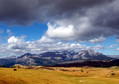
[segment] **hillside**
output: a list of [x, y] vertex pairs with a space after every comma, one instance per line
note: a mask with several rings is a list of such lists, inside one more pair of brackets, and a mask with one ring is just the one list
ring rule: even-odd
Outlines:
[[84, 61], [79, 63], [79, 62], [74, 63], [70, 63], [58, 64], [52, 66], [54, 67], [81, 67], [85, 66], [94, 67], [108, 67], [115, 66], [119, 66], [119, 59], [114, 59], [116, 60], [104, 61]]

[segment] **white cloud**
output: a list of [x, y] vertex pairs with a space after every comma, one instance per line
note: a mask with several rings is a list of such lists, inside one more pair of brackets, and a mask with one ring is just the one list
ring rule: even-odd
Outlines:
[[[87, 36], [85, 39], [84, 33], [89, 33], [92, 29], [90, 24], [89, 19], [88, 17], [81, 17], [77, 14], [76, 13], [75, 17], [73, 17], [69, 19], [70, 18], [66, 19], [67, 18], [63, 19], [62, 19], [54, 21], [54, 22], [53, 24], [49, 23], [46, 25], [48, 25], [48, 29], [46, 33], [46, 35], [50, 38], [64, 40], [76, 40], [80, 41], [78, 40], [83, 41], [88, 39], [91, 37]], [[89, 29], [90, 27], [90, 31]]]
[[106, 47], [99, 45], [97, 45], [91, 48], [94, 50], [98, 50], [103, 49]]
[[39, 42], [48, 43], [54, 42], [54, 40], [49, 38], [46, 36], [42, 36], [42, 37], [39, 41], [38, 39]]
[[19, 41], [20, 40], [13, 36], [8, 39], [8, 43], [14, 43]]
[[18, 38], [14, 36], [12, 36], [8, 39], [8, 43], [19, 43], [23, 42], [24, 38], [23, 36], [22, 38], [22, 36]]
[[48, 39], [50, 38], [44, 36], [39, 40], [31, 42], [32, 41], [24, 41], [24, 39], [19, 37], [12, 36], [12, 38], [11, 36], [8, 40], [8, 43], [3, 44], [0, 46], [1, 52], [0, 50], [0, 55], [4, 55], [2, 54], [7, 55], [5, 54], [10, 53], [6, 56], [19, 55], [21, 55], [25, 53], [34, 53], [38, 54], [43, 52], [52, 51], [57, 51], [68, 50], [72, 50], [77, 51], [90, 49], [90, 47], [88, 46], [82, 45], [78, 43], [73, 43], [63, 42], [51, 39]]
[[[52, 39], [45, 36], [44, 36], [40, 39], [36, 41], [31, 41], [33, 42], [29, 41], [25, 41], [23, 38], [19, 37], [12, 36], [12, 38], [11, 36], [8, 40], [8, 43], [6, 43], [0, 46], [1, 52], [0, 50], [0, 55], [4, 55], [3, 54], [7, 56], [17, 55], [15, 56], [21, 55], [25, 53], [32, 53], [39, 54], [45, 52], [52, 51], [56, 51], [69, 50], [73, 50], [79, 52], [77, 51], [84, 50], [92, 49], [95, 50], [104, 49], [104, 46], [98, 45], [94, 47], [86, 46], [79, 43], [70, 43], [57, 40]], [[8, 53], [10, 54], [7, 54]]]
[[48, 29], [46, 33], [49, 37], [54, 38], [58, 38], [67, 40], [71, 40], [67, 38], [74, 36], [72, 35], [74, 35], [74, 32], [73, 27], [74, 29], [73, 25], [64, 26], [56, 25], [51, 25], [49, 22], [48, 25]]
[[8, 37], [8, 41], [7, 39], [8, 43], [23, 43], [25, 38], [26, 38], [26, 35], [23, 35], [19, 37], [11, 36], [9, 39]]
[[89, 40], [89, 42], [94, 43], [102, 43], [105, 39], [105, 38], [101, 36], [102, 37], [96, 38]]

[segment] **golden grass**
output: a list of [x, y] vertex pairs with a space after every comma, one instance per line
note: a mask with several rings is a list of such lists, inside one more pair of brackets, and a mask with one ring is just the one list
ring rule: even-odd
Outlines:
[[[70, 68], [56, 67], [58, 68], [54, 67], [53, 68], [52, 70], [45, 69], [41, 68], [43, 69], [17, 69], [17, 71], [14, 71], [13, 68], [0, 68], [0, 84], [119, 84], [119, 70], [117, 69], [101, 68], [75, 68], [77, 67]], [[112, 70], [115, 74], [116, 75], [111, 75]], [[83, 73], [81, 70], [83, 69]]]

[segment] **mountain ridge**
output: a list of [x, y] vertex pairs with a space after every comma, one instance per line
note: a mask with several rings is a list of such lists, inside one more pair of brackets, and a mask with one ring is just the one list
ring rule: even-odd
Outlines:
[[15, 64], [19, 64], [29, 66], [33, 66], [34, 64], [34, 66], [49, 65], [53, 65], [62, 63], [71, 62], [79, 62], [89, 60], [100, 60], [98, 61], [105, 60], [111, 60], [114, 58], [108, 57], [107, 56], [102, 54], [103, 53], [95, 52], [92, 50], [81, 50], [80, 52], [68, 51], [63, 51], [57, 52], [59, 51], [53, 52], [47, 52], [39, 54], [37, 54], [25, 53], [25, 54], [18, 57], [14, 56], [14, 57], [1, 58], [0, 61], [0, 65], [4, 66], [8, 66], [9, 67], [14, 65]]

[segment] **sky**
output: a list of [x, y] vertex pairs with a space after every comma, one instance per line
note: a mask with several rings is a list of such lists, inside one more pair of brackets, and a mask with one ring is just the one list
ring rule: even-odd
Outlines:
[[86, 50], [90, 49], [104, 54], [107, 55], [119, 55], [119, 5], [119, 0], [0, 0], [0, 57], [17, 56], [24, 55], [22, 54], [28, 53], [39, 54], [44, 52], [53, 51], [59, 51], [66, 50], [70, 51], [74, 50], [74, 51], [78, 52], [81, 50]]

